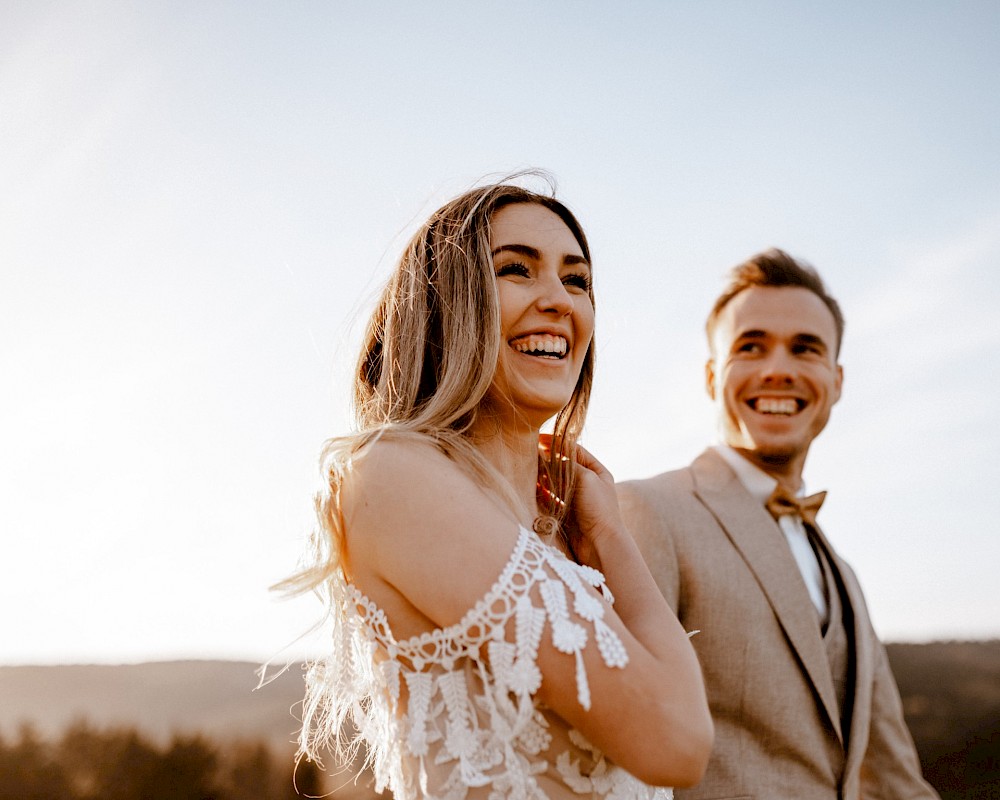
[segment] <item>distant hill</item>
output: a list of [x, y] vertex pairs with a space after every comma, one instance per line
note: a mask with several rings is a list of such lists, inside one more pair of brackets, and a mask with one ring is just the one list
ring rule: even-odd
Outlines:
[[[14, 737], [21, 722], [31, 722], [42, 737], [56, 737], [72, 722], [85, 718], [96, 727], [133, 726], [150, 736], [164, 741], [174, 733], [201, 733], [220, 740], [258, 740], [291, 757], [297, 724], [295, 712], [304, 690], [300, 664], [257, 691], [256, 664], [242, 662], [184, 661], [120, 666], [40, 666], [0, 667], [0, 736]], [[899, 684], [908, 724], [914, 736], [925, 774], [946, 800], [1000, 798], [1000, 641], [887, 645], [890, 662]]]
[[887, 648], [891, 666], [899, 686], [907, 722], [916, 743], [924, 774], [945, 800], [983, 800], [1000, 797], [1000, 640], [979, 642], [940, 642], [925, 644], [889, 644]]
[[278, 753], [292, 753], [298, 724], [292, 708], [301, 701], [304, 689], [302, 667], [295, 665], [279, 677], [258, 690], [257, 664], [244, 662], [202, 661], [178, 661], [115, 666], [93, 665], [0, 667], [0, 735], [13, 736], [21, 722], [30, 721], [43, 737], [58, 735], [71, 722], [85, 718], [97, 727], [134, 726], [156, 740], [165, 740], [175, 733], [202, 733], [224, 740], [254, 739], [264, 741]]

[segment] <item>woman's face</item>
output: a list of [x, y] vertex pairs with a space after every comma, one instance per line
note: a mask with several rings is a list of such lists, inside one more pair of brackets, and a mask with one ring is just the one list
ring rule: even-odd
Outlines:
[[556, 414], [569, 402], [578, 379], [593, 335], [595, 313], [590, 295], [591, 269], [576, 238], [559, 216], [544, 206], [532, 203], [521, 203], [502, 207], [491, 219], [491, 249], [499, 299], [501, 322], [501, 347], [497, 371], [490, 393], [499, 412], [509, 408], [516, 412], [516, 418], [538, 426]]

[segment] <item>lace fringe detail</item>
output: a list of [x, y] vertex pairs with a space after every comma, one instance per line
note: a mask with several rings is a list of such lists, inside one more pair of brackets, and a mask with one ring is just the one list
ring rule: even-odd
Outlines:
[[[589, 710], [591, 697], [583, 656], [591, 631], [605, 666], [623, 669], [629, 661], [622, 641], [603, 620], [605, 608], [587, 589], [592, 586], [611, 598], [599, 571], [575, 564], [522, 528], [512, 555], [491, 590], [455, 625], [397, 642], [383, 611], [338, 575], [330, 579], [333, 646], [329, 659], [309, 665], [299, 755], [321, 764], [320, 753], [331, 749], [340, 760], [351, 760], [366, 747], [365, 765], [373, 767], [377, 792], [389, 788], [397, 799], [426, 795], [461, 800], [471, 787], [491, 786], [490, 798], [544, 798], [533, 776], [547, 769], [545, 758], [536, 758], [551, 744], [547, 724], [532, 700], [543, 679], [536, 658], [547, 621], [555, 648], [575, 658], [578, 701]], [[601, 771], [612, 770], [615, 778], [594, 782], [580, 775], [576, 763], [563, 760], [553, 766], [571, 788], [586, 782], [591, 789], [614, 789], [615, 798], [670, 797], [643, 784], [600, 758]], [[428, 769], [440, 777], [442, 765], [451, 770], [442, 785], [428, 786]], [[404, 684], [407, 696], [405, 714], [398, 709]], [[537, 586], [541, 607], [533, 605], [531, 594]], [[472, 682], [467, 670], [477, 677], [479, 686]], [[631, 793], [620, 791], [631, 781]]]

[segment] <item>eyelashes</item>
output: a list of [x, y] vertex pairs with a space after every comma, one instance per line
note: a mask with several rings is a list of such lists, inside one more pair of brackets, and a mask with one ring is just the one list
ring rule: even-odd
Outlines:
[[[561, 278], [564, 285], [578, 289], [585, 292], [590, 292], [592, 285], [591, 276], [586, 272], [565, 273]], [[515, 276], [525, 278], [531, 278], [531, 272], [528, 266], [520, 262], [511, 262], [496, 269], [497, 277]]]
[[564, 284], [572, 286], [588, 292], [590, 291], [592, 285], [592, 281], [589, 275], [582, 273], [577, 273], [575, 274], [570, 274], [563, 277]]
[[527, 266], [519, 262], [513, 262], [500, 267], [496, 271], [496, 275], [499, 277], [514, 275], [521, 277], [529, 277], [530, 274]]

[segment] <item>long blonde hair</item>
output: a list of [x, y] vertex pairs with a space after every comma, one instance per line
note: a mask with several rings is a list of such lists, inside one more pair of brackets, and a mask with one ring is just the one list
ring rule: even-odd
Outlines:
[[[496, 372], [501, 343], [499, 304], [490, 247], [490, 220], [502, 207], [523, 203], [539, 204], [557, 214], [572, 232], [588, 262], [592, 261], [585, 234], [571, 211], [553, 197], [508, 183], [495, 183], [465, 192], [434, 212], [407, 244], [369, 322], [355, 376], [353, 401], [357, 433], [326, 441], [321, 456], [322, 487], [314, 498], [319, 526], [313, 538], [314, 563], [282, 585], [297, 591], [315, 587], [345, 562], [340, 488], [355, 456], [377, 439], [388, 436], [429, 440], [449, 457], [468, 468], [484, 486], [513, 508], [516, 501], [510, 484], [473, 446], [470, 436]], [[593, 379], [595, 346], [592, 340], [571, 399], [555, 418], [549, 459], [539, 459], [539, 505], [551, 522], [563, 523], [570, 503], [575, 472], [574, 448], [584, 422]], [[560, 532], [569, 547], [573, 547], [564, 525]]]

